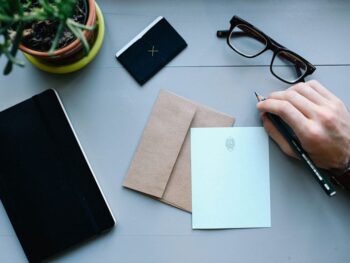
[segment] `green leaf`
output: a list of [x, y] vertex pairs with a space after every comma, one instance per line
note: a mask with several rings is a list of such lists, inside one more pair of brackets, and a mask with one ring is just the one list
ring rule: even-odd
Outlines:
[[13, 22], [14, 18], [6, 15], [5, 14], [1, 14], [0, 12], [0, 21], [3, 22]]
[[51, 46], [50, 50], [49, 51], [49, 55], [52, 55], [58, 45], [58, 42], [61, 36], [64, 29], [65, 23], [64, 21], [61, 21], [56, 32], [56, 34]]
[[87, 55], [89, 53], [90, 49], [89, 43], [88, 43], [82, 30], [80, 29], [83, 28], [88, 30], [92, 30], [94, 28], [92, 27], [88, 27], [75, 22], [74, 20], [70, 19], [67, 20], [67, 25], [68, 27], [75, 36], [80, 40], [83, 45], [85, 55]]
[[24, 67], [25, 63], [21, 60], [16, 58], [17, 57], [12, 56], [10, 52], [7, 51], [9, 50], [5, 50], [4, 54], [12, 63], [18, 65], [16, 66]]

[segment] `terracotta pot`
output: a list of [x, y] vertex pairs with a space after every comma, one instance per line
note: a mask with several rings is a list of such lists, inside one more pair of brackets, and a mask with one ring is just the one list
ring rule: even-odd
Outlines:
[[[79, 39], [76, 39], [68, 45], [62, 48], [57, 50], [51, 55], [47, 52], [43, 52], [34, 50], [27, 47], [22, 44], [19, 46], [20, 50], [32, 56], [40, 59], [46, 61], [54, 62], [58, 62], [65, 59], [65, 58], [73, 56], [77, 54], [83, 47]], [[96, 11], [95, 0], [86, 0], [87, 4], [88, 11], [88, 15], [86, 25], [89, 26], [94, 26], [96, 23]], [[94, 31], [85, 30], [84, 34], [88, 42], [90, 43], [94, 37]]]

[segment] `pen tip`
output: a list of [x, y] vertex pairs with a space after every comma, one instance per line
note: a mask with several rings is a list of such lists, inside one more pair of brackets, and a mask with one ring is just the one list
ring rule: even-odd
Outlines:
[[260, 99], [260, 95], [256, 92], [254, 90], [254, 93], [258, 101], [262, 100]]
[[259, 102], [262, 101], [266, 100], [265, 99], [264, 97], [260, 95], [256, 92], [254, 92], [254, 93], [256, 97]]

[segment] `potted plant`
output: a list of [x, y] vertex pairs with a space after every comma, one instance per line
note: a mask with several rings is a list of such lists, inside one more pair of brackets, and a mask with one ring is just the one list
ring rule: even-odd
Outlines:
[[0, 0], [0, 57], [5, 56], [8, 60], [4, 70], [4, 74], [9, 74], [14, 64], [21, 66], [25, 64], [15, 56], [20, 49], [26, 58], [34, 65], [43, 70], [54, 73], [66, 73], [75, 71], [87, 65], [97, 54], [102, 45], [104, 34], [104, 21], [102, 13], [95, 1], [96, 0]]

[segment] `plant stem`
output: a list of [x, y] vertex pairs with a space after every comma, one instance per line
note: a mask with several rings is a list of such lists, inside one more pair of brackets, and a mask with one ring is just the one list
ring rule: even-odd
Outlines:
[[51, 47], [49, 51], [49, 55], [52, 55], [58, 44], [59, 38], [60, 38], [64, 28], [65, 22], [66, 21], [61, 21], [58, 26], [58, 27], [54, 40], [53, 39]]

